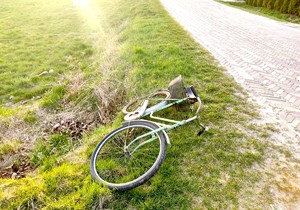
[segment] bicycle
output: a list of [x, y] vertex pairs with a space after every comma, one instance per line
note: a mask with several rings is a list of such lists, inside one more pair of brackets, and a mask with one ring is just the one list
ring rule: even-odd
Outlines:
[[[131, 120], [126, 122], [120, 127], [114, 130], [105, 137], [96, 147], [91, 157], [90, 170], [92, 177], [106, 185], [111, 189], [116, 189], [120, 191], [128, 190], [136, 187], [142, 184], [151, 178], [157, 171], [161, 165], [166, 155], [166, 143], [170, 145], [171, 143], [167, 133], [169, 131], [199, 118], [202, 102], [193, 86], [189, 86], [186, 90], [187, 97], [180, 99], [171, 99], [167, 91], [160, 91], [151, 95], [145, 99], [142, 105], [135, 107], [132, 111], [128, 111], [130, 107], [134, 105], [136, 101], [134, 100], [124, 107], [123, 111], [126, 115], [124, 119]], [[152, 114], [187, 101], [193, 103], [198, 102], [198, 107], [195, 116], [185, 120], [178, 121], [170, 119], [158, 117]], [[158, 95], [164, 95], [164, 99], [157, 99], [162, 102], [149, 106], [148, 105], [151, 98]], [[153, 119], [173, 124], [166, 124], [140, 119], [148, 116]], [[201, 130], [199, 134], [209, 129], [201, 124]]]

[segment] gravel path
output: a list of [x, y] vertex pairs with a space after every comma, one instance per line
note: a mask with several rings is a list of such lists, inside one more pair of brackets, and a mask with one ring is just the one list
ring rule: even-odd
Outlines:
[[253, 99], [262, 106], [268, 115], [275, 118], [297, 133], [296, 137], [300, 139], [299, 135], [300, 125], [300, 26], [295, 24], [287, 24], [245, 12], [241, 10], [227, 6], [212, 0], [160, 0], [167, 10], [193, 37], [198, 42], [209, 51], [248, 92]]

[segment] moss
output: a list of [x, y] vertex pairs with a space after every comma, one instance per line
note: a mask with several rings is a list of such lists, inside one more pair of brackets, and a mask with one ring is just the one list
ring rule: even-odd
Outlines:
[[42, 207], [47, 200], [47, 196], [45, 196], [45, 186], [43, 181], [39, 176], [34, 178], [27, 178], [20, 180], [22, 181], [16, 180], [0, 180], [1, 185], [4, 192], [9, 192], [4, 194], [1, 198], [0, 207], [3, 209], [18, 209], [16, 208], [25, 209], [29, 209], [34, 206], [38, 207]]
[[78, 166], [72, 165], [62, 164], [64, 165], [55, 168], [42, 176], [45, 183], [45, 188], [48, 193], [52, 196], [58, 198], [66, 195], [69, 194], [75, 190], [76, 190], [76, 186], [80, 187], [81, 185], [80, 179], [82, 176], [82, 172], [78, 170]]

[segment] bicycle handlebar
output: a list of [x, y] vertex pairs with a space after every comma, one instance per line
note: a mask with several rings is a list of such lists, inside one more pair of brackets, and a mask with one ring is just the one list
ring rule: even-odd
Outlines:
[[196, 113], [197, 119], [199, 117], [200, 111], [201, 110], [202, 102], [199, 96], [198, 95], [197, 100], [199, 105], [197, 110]]
[[202, 104], [202, 102], [197, 92], [193, 86], [189, 86], [191, 87], [186, 88], [186, 92], [188, 96], [188, 98], [192, 99], [196, 99], [199, 104], [198, 108], [196, 112], [197, 119], [199, 117], [200, 111]]

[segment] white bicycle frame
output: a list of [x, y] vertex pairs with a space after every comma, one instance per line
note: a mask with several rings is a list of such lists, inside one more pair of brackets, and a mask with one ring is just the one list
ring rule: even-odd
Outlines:
[[[130, 116], [135, 116], [131, 118], [134, 120], [150, 115], [150, 118], [166, 122], [173, 123], [172, 125], [161, 123], [159, 123], [155, 121], [151, 121], [159, 126], [159, 128], [147, 133], [140, 136], [131, 141], [124, 149], [124, 152], [129, 151], [129, 147], [139, 140], [147, 136], [149, 136], [157, 133], [162, 131], [166, 137], [166, 141], [170, 146], [171, 144], [170, 140], [167, 134], [167, 132], [173, 129], [183, 125], [196, 119], [200, 117], [199, 116], [202, 104], [200, 97], [185, 97], [187, 98], [180, 99], [166, 99], [168, 100], [173, 100], [173, 102], [164, 106], [160, 107], [157, 108], [157, 109], [150, 112], [145, 112], [147, 106], [149, 101], [145, 100], [142, 106], [135, 111], [131, 113], [127, 114]], [[153, 115], [154, 113], [170, 107], [174, 105], [179, 104], [183, 102], [188, 100], [189, 99], [196, 99], [198, 103], [198, 108], [196, 112], [196, 115], [188, 119], [179, 121], [165, 118], [158, 117]], [[135, 147], [130, 154], [132, 154], [140, 147], [157, 139], [157, 137], [153, 137], [148, 140], [143, 142]], [[206, 131], [210, 128], [203, 126], [201, 123], [200, 126]], [[126, 123], [130, 124], [130, 121]], [[140, 112], [144, 111], [144, 113]]]

